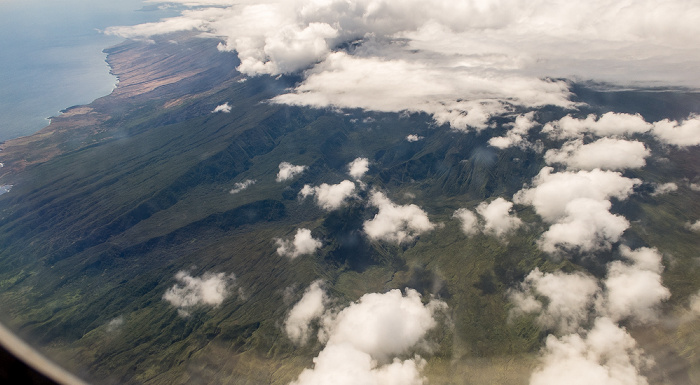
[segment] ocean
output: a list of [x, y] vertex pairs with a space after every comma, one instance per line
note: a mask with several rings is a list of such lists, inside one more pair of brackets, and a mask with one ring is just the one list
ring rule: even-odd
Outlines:
[[102, 50], [124, 40], [118, 37], [104, 35], [100, 31], [115, 25], [132, 25], [177, 15], [177, 10], [138, 0], [115, 1], [111, 0], [0, 0], [0, 141], [32, 134], [49, 124], [49, 117], [54, 116], [67, 107], [88, 103], [97, 98], [109, 94], [116, 84], [116, 78], [110, 74]]

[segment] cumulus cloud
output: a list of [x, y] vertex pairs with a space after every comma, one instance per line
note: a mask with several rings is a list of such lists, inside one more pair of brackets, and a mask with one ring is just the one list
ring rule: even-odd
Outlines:
[[577, 138], [586, 133], [592, 133], [598, 136], [617, 137], [638, 133], [650, 133], [663, 143], [681, 147], [700, 145], [700, 117], [693, 115], [684, 120], [680, 121], [666, 119], [651, 123], [647, 122], [638, 114], [631, 114], [608, 112], [598, 118], [592, 114], [583, 119], [575, 118], [569, 115], [557, 121], [551, 122], [546, 124], [542, 131], [553, 137], [561, 139], [566, 138]]
[[475, 213], [465, 208], [460, 208], [454, 212], [453, 217], [458, 219], [461, 224], [461, 229], [465, 235], [473, 235], [479, 232], [480, 228], [478, 218]]
[[296, 233], [293, 240], [274, 239], [278, 247], [276, 251], [278, 255], [288, 257], [293, 259], [301, 255], [309, 254], [313, 253], [322, 246], [322, 241], [313, 238], [311, 234], [311, 230], [303, 228], [299, 228]]
[[621, 384], [638, 385], [647, 385], [647, 380], [639, 371], [645, 367], [647, 361], [643, 358], [641, 349], [638, 348], [636, 342], [625, 329], [621, 328], [609, 319], [602, 317], [595, 320], [594, 328], [584, 336], [577, 334], [571, 334], [558, 338], [552, 335], [548, 336], [543, 354], [541, 366], [533, 373], [530, 379], [530, 385], [584, 384], [617, 385]]
[[653, 134], [660, 140], [665, 143], [681, 147], [688, 146], [695, 146], [700, 145], [700, 117], [696, 116], [692, 116], [682, 122], [672, 121], [667, 119], [654, 123]]
[[687, 228], [692, 231], [699, 232], [700, 232], [700, 220], [698, 220], [693, 223], [689, 223], [687, 224]]
[[291, 385], [324, 385], [328, 384], [349, 385], [361, 384], [376, 385], [423, 385], [425, 381], [421, 374], [421, 370], [425, 365], [425, 361], [419, 357], [402, 361], [397, 358], [392, 363], [380, 366], [370, 355], [349, 345], [331, 345], [322, 350], [314, 360], [314, 369], [305, 369]]
[[[515, 306], [513, 310], [513, 314], [532, 313], [539, 313], [538, 322], [544, 327], [554, 329], [561, 333], [569, 333], [576, 332], [588, 319], [589, 315], [595, 304], [596, 299], [601, 293], [596, 279], [583, 273], [578, 273], [567, 274], [562, 272], [542, 273], [537, 267], [534, 271], [530, 272], [517, 290], [512, 290], [509, 294], [511, 301]], [[537, 299], [543, 297], [547, 299], [546, 304]]]
[[228, 103], [224, 103], [224, 104], [219, 105], [211, 112], [214, 113], [221, 112], [226, 113], [230, 113], [231, 111], [231, 107]]
[[302, 345], [306, 343], [311, 333], [311, 323], [315, 320], [319, 320], [324, 313], [329, 300], [322, 286], [324, 284], [320, 279], [312, 283], [306, 290], [301, 300], [295, 304], [289, 313], [284, 323], [284, 328], [287, 335], [293, 342]]
[[279, 171], [276, 177], [276, 181], [279, 182], [287, 181], [304, 172], [308, 167], [304, 165], [294, 165], [290, 163], [286, 162], [281, 162], [279, 165]]
[[399, 290], [393, 290], [383, 294], [375, 293], [365, 294], [356, 302], [336, 313], [326, 312], [323, 318], [323, 326], [320, 335], [326, 346], [314, 360], [314, 367], [305, 369], [292, 384], [303, 385], [345, 384], [408, 385], [420, 385], [426, 383], [420, 372], [425, 365], [425, 361], [417, 355], [413, 358], [402, 360], [395, 356], [407, 353], [424, 340], [427, 332], [436, 326], [435, 313], [446, 308], [445, 302], [433, 300], [426, 304], [422, 303], [420, 293], [408, 288], [404, 296]]
[[[633, 250], [625, 245], [619, 248], [622, 259], [608, 264], [606, 277], [598, 282], [594, 277], [578, 272], [569, 274], [560, 272], [542, 274], [537, 268], [531, 272], [519, 287], [510, 291], [509, 296], [514, 306], [511, 314], [538, 313], [538, 323], [546, 327], [556, 326], [556, 334], [565, 334], [561, 337], [549, 334], [544, 348], [540, 366], [532, 375], [530, 383], [543, 385], [564, 383], [585, 384], [647, 384], [647, 379], [639, 373], [646, 362], [632, 337], [616, 323], [627, 319], [637, 323], [657, 322], [659, 305], [670, 297], [670, 291], [661, 284], [662, 257], [658, 250], [644, 247]], [[595, 320], [590, 330], [586, 327], [590, 318]]]
[[234, 188], [229, 191], [230, 194], [235, 194], [240, 192], [248, 188], [257, 182], [255, 181], [257, 180], [248, 179], [242, 182], [238, 182], [234, 184]]
[[556, 272], [552, 273], [542, 273], [537, 268], [531, 272], [519, 286], [509, 292], [510, 301], [514, 304], [513, 315], [532, 313], [538, 313], [538, 322], [544, 327], [553, 328], [559, 333], [568, 333], [579, 332], [589, 318], [602, 316], [617, 322], [624, 320], [630, 320], [639, 323], [649, 323], [658, 320], [658, 306], [670, 297], [670, 292], [662, 283], [662, 256], [656, 249], [643, 247], [635, 250], [623, 245], [619, 248], [623, 260], [613, 261], [607, 265], [607, 276], [600, 282], [593, 277], [579, 272], [571, 273]]
[[585, 119], [578, 119], [568, 115], [557, 121], [547, 123], [543, 128], [543, 132], [547, 133], [551, 136], [559, 138], [577, 138], [583, 134], [589, 132], [599, 136], [622, 136], [631, 134], [648, 132], [653, 128], [652, 124], [646, 122], [642, 116], [638, 114], [631, 114], [608, 112], [599, 117], [593, 114], [588, 115]]
[[612, 261], [608, 266], [608, 273], [604, 282], [605, 288], [605, 314], [614, 321], [630, 319], [643, 324], [657, 320], [657, 308], [660, 303], [670, 298], [670, 291], [662, 285], [662, 279], [661, 274], [663, 270], [662, 255], [654, 248], [640, 248], [632, 251], [629, 247], [622, 245], [620, 249], [621, 254], [627, 261]]
[[511, 213], [513, 203], [499, 197], [489, 203], [485, 202], [481, 202], [476, 209], [478, 216], [472, 211], [465, 208], [460, 208], [454, 212], [453, 217], [460, 221], [463, 233], [467, 235], [473, 235], [479, 232], [483, 232], [498, 237], [502, 237], [521, 226], [522, 222], [515, 214]]
[[414, 134], [409, 134], [408, 136], [407, 134], [406, 140], [409, 142], [416, 142], [422, 140], [424, 137]]
[[357, 158], [348, 164], [348, 172], [351, 177], [358, 181], [362, 178], [369, 169], [369, 160], [366, 158]]
[[661, 184], [657, 184], [654, 186], [654, 190], [651, 195], [654, 196], [663, 195], [668, 193], [673, 192], [678, 190], [678, 187], [676, 183], [670, 182], [668, 183]]
[[529, 204], [533, 206], [538, 214], [545, 220], [549, 222], [554, 222], [561, 218], [566, 216], [566, 210], [571, 201], [578, 198], [588, 198], [596, 200], [607, 200], [611, 198], [626, 199], [633, 191], [634, 186], [641, 184], [640, 180], [623, 177], [619, 172], [597, 170], [573, 172], [569, 171], [555, 173], [551, 167], [544, 167], [532, 181], [532, 187], [521, 190], [515, 194], [514, 199], [515, 203]]
[[235, 276], [222, 273], [206, 273], [199, 277], [194, 277], [184, 271], [180, 271], [175, 275], [175, 279], [179, 282], [167, 290], [163, 295], [163, 299], [176, 307], [181, 315], [187, 316], [192, 309], [199, 306], [211, 306], [215, 307], [221, 304], [230, 293], [230, 289], [233, 285], [235, 281]]
[[689, 308], [692, 313], [696, 316], [700, 316], [700, 292], [698, 292], [690, 297], [689, 302]]
[[600, 250], [609, 249], [613, 243], [618, 241], [620, 237], [629, 226], [629, 222], [624, 217], [609, 212], [611, 205], [610, 201], [585, 198], [579, 198], [571, 201], [565, 206], [565, 215], [552, 225], [542, 236], [539, 243], [540, 247], [546, 252], [553, 253], [563, 250], [577, 250], [581, 252], [590, 252]]
[[492, 234], [499, 237], [521, 226], [522, 222], [518, 217], [511, 213], [513, 203], [499, 197], [491, 202], [489, 203], [484, 202], [480, 203], [476, 210], [485, 221], [484, 228], [484, 232]]
[[561, 149], [550, 149], [545, 154], [545, 160], [547, 164], [562, 164], [566, 166], [570, 169], [583, 170], [592, 170], [597, 168], [607, 170], [621, 170], [633, 168], [640, 168], [646, 165], [646, 159], [651, 153], [642, 142], [610, 138], [603, 138], [585, 145], [581, 139], [570, 141], [564, 144]]
[[309, 185], [305, 185], [302, 189], [299, 194], [302, 199], [311, 196], [315, 196], [316, 202], [320, 207], [328, 211], [336, 209], [342, 206], [348, 198], [355, 196], [355, 184], [349, 180], [345, 180], [337, 184], [331, 185], [324, 183], [319, 186], [313, 187]]
[[111, 333], [116, 331], [120, 329], [123, 326], [124, 322], [124, 318], [121, 314], [120, 316], [114, 318], [108, 322], [106, 328], [107, 332]]
[[537, 123], [533, 120], [534, 116], [534, 112], [530, 112], [522, 115], [518, 115], [513, 123], [509, 124], [512, 128], [508, 131], [506, 135], [502, 137], [492, 137], [488, 142], [491, 146], [502, 149], [515, 146], [521, 147], [526, 146], [527, 141], [526, 138], [530, 129], [534, 127]]
[[426, 212], [415, 204], [403, 205], [398, 205], [392, 202], [382, 193], [378, 191], [373, 191], [370, 198], [370, 204], [380, 210], [371, 220], [365, 221], [363, 227], [365, 233], [372, 239], [387, 241], [399, 244], [412, 241], [419, 235], [435, 228], [434, 224], [430, 222]]
[[623, 177], [620, 173], [595, 169], [590, 171], [566, 172], [554, 173], [552, 167], [544, 167], [533, 180], [532, 187], [521, 190], [514, 195], [514, 203], [531, 204], [544, 221], [552, 224], [540, 240], [540, 247], [547, 252], [553, 253], [565, 250], [575, 250], [587, 252], [610, 248], [611, 244], [618, 241], [623, 232], [629, 227], [629, 222], [623, 217], [609, 212], [611, 205], [610, 198], [625, 199], [633, 192], [633, 187], [641, 183], [640, 180]]
[[[363, 296], [356, 302], [347, 307], [335, 315], [329, 315], [323, 319], [323, 336], [327, 341], [327, 345], [350, 344], [355, 348], [369, 354], [376, 359], [383, 360], [404, 353], [423, 339], [427, 331], [438, 325], [434, 317], [435, 312], [446, 307], [444, 301], [432, 300], [427, 304], [423, 304], [420, 293], [412, 289], [407, 289], [403, 295], [397, 288], [386, 293], [370, 293]], [[360, 326], [363, 333], [356, 333]]]

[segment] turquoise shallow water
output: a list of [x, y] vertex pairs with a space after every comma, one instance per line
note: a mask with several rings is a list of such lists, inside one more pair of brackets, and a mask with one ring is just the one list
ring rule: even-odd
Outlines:
[[102, 0], [81, 1], [77, 0], [0, 0], [0, 141], [31, 134], [46, 126], [50, 117], [71, 106], [87, 103], [112, 91], [116, 80], [109, 72], [102, 49], [121, 42], [121, 38], [103, 35], [100, 30], [116, 25], [132, 25], [174, 15], [174, 9], [162, 10], [152, 5], [144, 7], [141, 0], [124, 0], [120, 1]]

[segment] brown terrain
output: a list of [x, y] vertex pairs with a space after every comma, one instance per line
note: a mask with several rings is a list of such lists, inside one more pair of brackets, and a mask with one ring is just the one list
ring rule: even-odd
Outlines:
[[[138, 108], [147, 103], [160, 103], [163, 109], [178, 105], [192, 97], [215, 92], [241, 78], [235, 70], [238, 61], [233, 54], [223, 54], [217, 50], [215, 40], [181, 35], [176, 42], [160, 42], [156, 44], [138, 41], [128, 41], [105, 50], [112, 74], [118, 78], [118, 85], [109, 95], [99, 98], [87, 105], [69, 107], [53, 118], [48, 126], [32, 135], [10, 140], [0, 144], [0, 161], [5, 165], [0, 170], [0, 184], [12, 184], [13, 176], [26, 167], [49, 160], [66, 152], [74, 150], [112, 138], [111, 132], [119, 129], [118, 117], [125, 109]], [[182, 97], [183, 91], [189, 96]]]

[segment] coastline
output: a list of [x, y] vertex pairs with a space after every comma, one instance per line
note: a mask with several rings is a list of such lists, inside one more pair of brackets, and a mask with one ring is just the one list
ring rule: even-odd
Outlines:
[[[217, 39], [202, 38], [190, 33], [162, 36], [163, 45], [128, 39], [104, 50], [110, 72], [116, 79], [115, 86], [109, 94], [97, 98], [88, 104], [66, 107], [59, 115], [52, 117], [48, 125], [35, 133], [0, 143], [0, 161], [5, 165], [0, 170], [0, 185], [13, 185], [18, 174], [26, 167], [47, 161], [59, 155], [107, 140], [114, 139], [114, 132], [118, 127], [105, 123], [115, 115], [132, 108], [162, 100], [163, 107], [173, 106], [199, 93], [223, 86], [222, 81], [227, 80], [235, 71], [235, 55], [231, 53], [221, 53], [216, 49]], [[229, 73], [220, 73], [215, 81], [208, 80], [209, 73], [214, 67], [220, 72], [222, 67], [230, 67]], [[182, 89], [191, 89], [190, 95], [183, 95]], [[169, 43], [174, 38], [178, 39], [179, 44]], [[184, 52], [196, 54], [185, 57]]]

